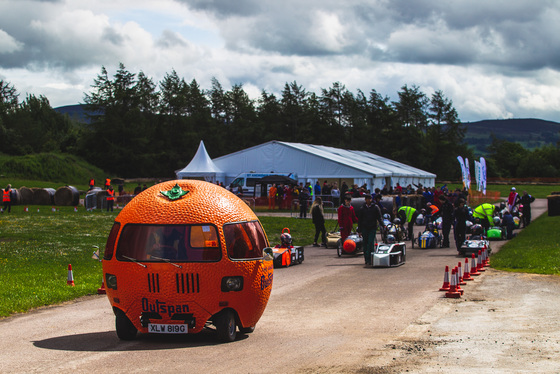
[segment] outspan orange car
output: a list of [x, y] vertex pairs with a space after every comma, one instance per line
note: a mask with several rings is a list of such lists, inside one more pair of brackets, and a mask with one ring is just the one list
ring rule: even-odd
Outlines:
[[108, 297], [116, 317], [116, 331], [119, 338], [125, 340], [135, 339], [137, 332], [161, 334], [185, 334], [198, 333], [204, 328], [214, 324], [219, 340], [226, 342], [235, 340], [238, 328], [243, 334], [252, 332], [264, 311], [271, 292], [273, 277], [273, 259], [268, 240], [259, 220], [246, 203], [222, 187], [208, 182], [193, 180], [177, 180], [160, 183], [147, 189], [132, 199], [117, 216], [108, 238], [103, 258], [103, 273]]

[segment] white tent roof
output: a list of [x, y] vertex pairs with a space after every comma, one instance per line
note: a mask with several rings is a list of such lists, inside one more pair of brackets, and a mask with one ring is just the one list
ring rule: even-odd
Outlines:
[[226, 173], [227, 183], [240, 173], [252, 171], [257, 172], [291, 172], [297, 174], [299, 181], [306, 181], [327, 178], [352, 178], [358, 183], [364, 181], [371, 186], [382, 187], [389, 178], [393, 184], [399, 182], [402, 186], [411, 183], [417, 184], [421, 183], [426, 186], [434, 186], [436, 175], [368, 152], [349, 150], [317, 145], [276, 141], [272, 141], [214, 159], [214, 163]]
[[188, 178], [203, 177], [208, 181], [214, 182], [218, 179], [223, 179], [225, 174], [212, 160], [209, 156], [205, 148], [203, 141], [201, 139], [197, 152], [189, 164], [183, 169], [176, 171], [176, 175], [178, 179]]

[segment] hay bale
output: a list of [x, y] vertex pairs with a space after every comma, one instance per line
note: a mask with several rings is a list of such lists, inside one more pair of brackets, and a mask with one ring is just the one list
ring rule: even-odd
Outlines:
[[20, 203], [23, 205], [31, 205], [33, 202], [33, 190], [24, 186], [20, 188], [19, 187]]
[[53, 205], [54, 203], [54, 199], [55, 189], [51, 188], [33, 188], [33, 205]]
[[20, 205], [21, 203], [21, 197], [18, 190], [16, 189], [11, 189], [10, 191], [11, 205]]
[[58, 206], [77, 206], [79, 203], [79, 193], [78, 189], [72, 186], [62, 186], [64, 187], [59, 187], [56, 191], [54, 195], [54, 204]]

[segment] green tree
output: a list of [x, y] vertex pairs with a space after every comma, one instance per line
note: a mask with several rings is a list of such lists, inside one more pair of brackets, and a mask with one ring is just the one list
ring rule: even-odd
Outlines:
[[491, 134], [492, 142], [487, 148], [489, 155], [487, 160], [491, 161], [488, 164], [488, 174], [500, 177], [518, 177], [517, 170], [522, 160], [526, 158], [528, 153], [520, 144], [499, 139], [493, 134]]

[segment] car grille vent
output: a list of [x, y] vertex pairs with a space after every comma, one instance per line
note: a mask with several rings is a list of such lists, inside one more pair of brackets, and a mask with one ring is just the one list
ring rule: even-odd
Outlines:
[[148, 288], [149, 292], [154, 293], [159, 293], [160, 291], [159, 278], [159, 274], [157, 273], [148, 273]]
[[186, 293], [200, 293], [199, 273], [180, 273], [182, 274], [176, 273], [176, 283], [177, 293], [185, 294]]

